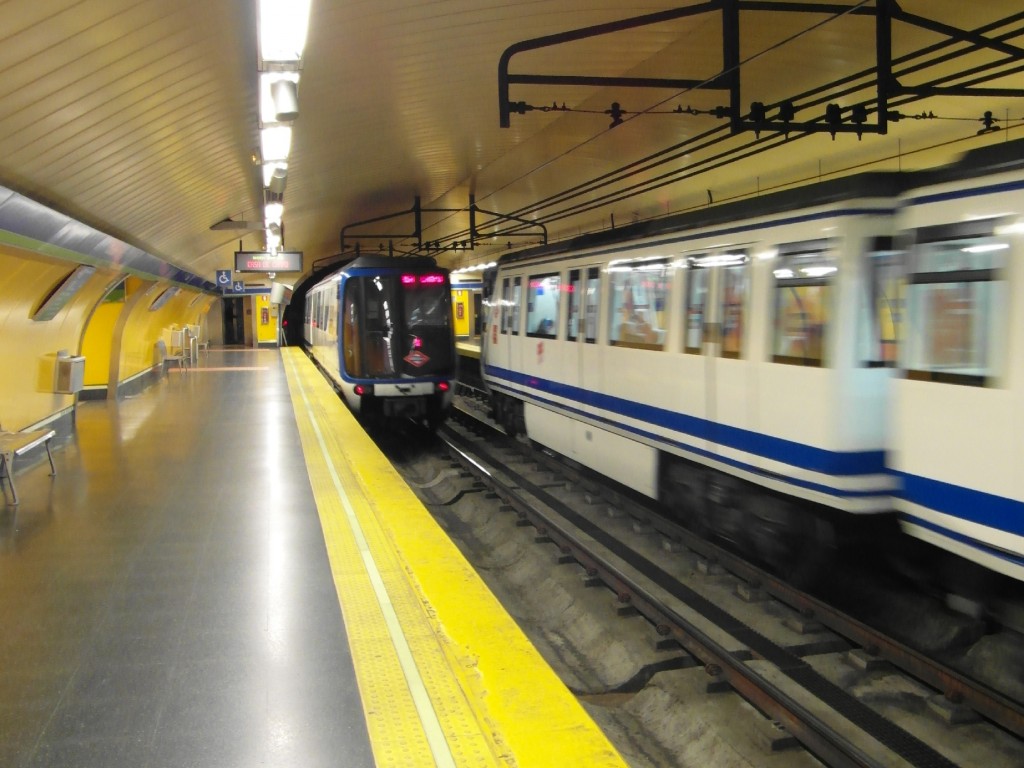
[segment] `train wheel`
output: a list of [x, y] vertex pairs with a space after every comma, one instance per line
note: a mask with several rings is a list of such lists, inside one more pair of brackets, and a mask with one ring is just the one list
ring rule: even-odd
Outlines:
[[764, 564], [769, 570], [797, 586], [809, 584], [820, 569], [832, 547], [826, 522], [815, 519], [812, 513], [796, 502], [764, 494], [756, 494], [749, 497], [747, 505], [747, 539], [752, 555]]
[[711, 531], [723, 542], [735, 550], [742, 552], [749, 551], [747, 524], [747, 502], [750, 492], [746, 484], [734, 477], [718, 472], [708, 471], [706, 487], [708, 502], [705, 506], [707, 528]]
[[521, 401], [516, 400], [515, 402], [514, 417], [517, 434], [527, 435], [527, 429], [525, 419], [525, 404]]
[[663, 471], [661, 499], [676, 520], [699, 535], [707, 537], [710, 532], [707, 497], [708, 479], [706, 470], [681, 461], [671, 461]]
[[505, 396], [503, 399], [500, 422], [508, 436], [514, 438], [520, 433], [519, 424], [520, 423], [519, 412], [521, 408], [521, 404], [513, 398]]

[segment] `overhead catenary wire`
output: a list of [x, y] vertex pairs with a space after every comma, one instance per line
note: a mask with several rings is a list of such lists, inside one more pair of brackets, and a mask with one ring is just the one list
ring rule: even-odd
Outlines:
[[[516, 216], [530, 217], [547, 224], [605, 207], [756, 155], [802, 136], [794, 128], [795, 136], [782, 137], [774, 127], [765, 129], [769, 134], [699, 161], [626, 186], [612, 189], [599, 197], [551, 210], [556, 207], [619, 184], [639, 174], [652, 172], [687, 155], [706, 150], [735, 137], [726, 125], [720, 125], [513, 211]], [[903, 78], [983, 47], [982, 43], [968, 43], [948, 38], [893, 59], [894, 77]], [[801, 111], [871, 88], [875, 69], [868, 68], [810, 89], [793, 97], [791, 101], [799, 103]], [[892, 120], [909, 119], [930, 119], [981, 123], [988, 118], [985, 130], [995, 130], [996, 126], [1015, 127], [1020, 121], [1007, 115], [1000, 117], [990, 115], [964, 116], [938, 115], [928, 112], [907, 114], [897, 109], [924, 98], [911, 94], [890, 102], [888, 114]], [[1024, 71], [1024, 66], [1008, 57], [993, 74], [993, 64], [986, 64], [926, 83], [923, 87], [975, 85], [999, 77], [1007, 77]], [[608, 133], [610, 126], [527, 170], [480, 198], [485, 200], [517, 184], [571, 155]], [[687, 88], [633, 113], [623, 112], [623, 122], [649, 115], [720, 115], [722, 108], [703, 110], [677, 108], [665, 111], [659, 108], [693, 90]], [[972, 36], [988, 35], [1002, 27], [1004, 31], [990, 39], [995, 42], [1012, 40], [1024, 33], [1017, 23], [1024, 19], [1022, 12], [972, 29]], [[814, 24], [743, 60], [741, 67], [787, 44], [866, 5], [862, 2]], [[588, 114], [607, 114], [609, 110], [583, 109], [554, 104], [541, 110]], [[500, 237], [518, 233], [522, 227], [513, 225], [493, 232], [487, 236]], [[464, 231], [442, 239], [458, 240], [465, 236]], [[443, 224], [443, 219], [433, 223], [432, 227]], [[941, 54], [957, 46], [954, 52]], [[874, 99], [864, 103], [870, 107]]]

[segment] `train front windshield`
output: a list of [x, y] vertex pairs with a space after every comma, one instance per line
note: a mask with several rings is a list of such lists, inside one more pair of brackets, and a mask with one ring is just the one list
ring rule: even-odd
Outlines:
[[450, 311], [450, 290], [442, 273], [410, 273], [350, 277], [345, 283], [344, 306], [344, 323], [342, 344], [346, 373], [357, 378], [392, 378], [454, 375], [454, 359]]

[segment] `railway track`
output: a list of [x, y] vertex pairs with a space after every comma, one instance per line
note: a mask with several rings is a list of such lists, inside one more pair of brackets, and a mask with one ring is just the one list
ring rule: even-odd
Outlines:
[[[619, 605], [646, 617], [663, 639], [673, 641], [706, 670], [708, 691], [733, 690], [745, 698], [778, 730], [779, 744], [792, 737], [824, 763], [837, 766], [950, 766], [969, 763], [936, 748], [921, 728], [900, 724], [858, 699], [815, 663], [818, 655], [841, 654], [849, 665], [871, 671], [888, 664], [932, 688], [927, 717], [955, 723], [981, 715], [1018, 740], [1024, 733], [1024, 717], [1019, 703], [940, 664], [693, 535], [633, 499], [600, 484], [598, 480], [502, 435], [478, 416], [464, 411], [440, 433], [451, 454], [517, 515], [520, 522], [535, 527], [538, 540], [557, 546], [560, 561], [578, 562], [590, 580], [599, 580], [613, 590]], [[783, 634], [748, 621], [740, 605], [768, 600], [784, 603], [790, 611]], [[687, 549], [698, 558], [699, 583], [690, 582], [662, 567], [665, 549]], [[620, 516], [642, 538], [654, 534], [662, 540], [653, 553], [639, 551], [625, 536], [607, 531], [607, 516]], [[730, 573], [737, 583], [729, 601], [722, 598], [720, 585], [710, 592], [705, 587], [722, 573]]]

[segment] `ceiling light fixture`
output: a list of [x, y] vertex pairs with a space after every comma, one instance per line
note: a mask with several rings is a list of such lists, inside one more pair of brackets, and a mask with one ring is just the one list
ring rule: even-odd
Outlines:
[[270, 188], [276, 175], [286, 179], [287, 171], [287, 163], [283, 162], [269, 162], [262, 165], [263, 177], [263, 183], [264, 187]]
[[284, 195], [287, 177], [287, 167], [284, 165], [279, 165], [271, 172], [269, 180], [264, 183], [268, 191], [279, 197]]
[[[262, 124], [266, 125], [293, 120], [297, 117], [297, 86], [300, 74], [296, 71], [271, 71], [261, 73], [259, 78], [260, 118]], [[295, 114], [292, 118], [283, 117], [280, 113], [286, 111], [279, 109], [274, 90], [282, 82], [286, 82], [291, 84], [292, 93], [295, 103], [291, 105]]]
[[310, 6], [310, 0], [260, 0], [258, 12], [260, 55], [261, 61], [265, 64], [269, 62], [297, 62], [301, 61], [307, 35]]
[[276, 120], [280, 122], [292, 122], [298, 117], [298, 104], [297, 81], [286, 79], [278, 79], [271, 84], [272, 98], [274, 105]]
[[264, 206], [265, 214], [265, 220], [268, 224], [273, 223], [280, 225], [283, 217], [284, 207], [282, 203], [278, 202], [269, 202]]
[[264, 162], [282, 162], [287, 160], [290, 150], [292, 131], [290, 126], [273, 126], [263, 128], [260, 135], [261, 147]]
[[291, 123], [299, 117], [298, 86], [302, 64], [302, 58], [308, 31], [311, 0], [258, 0], [259, 88], [259, 119], [266, 246], [268, 251], [274, 252], [283, 245], [283, 198], [287, 177], [292, 135]]

